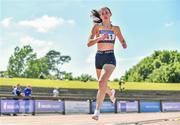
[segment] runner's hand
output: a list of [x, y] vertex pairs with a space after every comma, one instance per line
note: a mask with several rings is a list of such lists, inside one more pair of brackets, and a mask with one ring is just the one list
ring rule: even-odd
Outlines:
[[106, 40], [104, 39], [108, 38], [108, 34], [103, 34], [100, 38], [99, 36], [99, 41], [102, 40]]
[[123, 44], [122, 42], [122, 46], [125, 50], [127, 47], [127, 46], [125, 42]]

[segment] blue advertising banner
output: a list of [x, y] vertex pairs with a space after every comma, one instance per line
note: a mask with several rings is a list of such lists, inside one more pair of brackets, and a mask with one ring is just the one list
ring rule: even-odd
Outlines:
[[34, 112], [34, 100], [18, 100], [16, 99], [12, 100], [14, 99], [10, 99], [8, 100], [1, 100], [1, 113], [25, 113], [23, 112], [27, 113], [31, 113]]
[[[100, 112], [108, 113], [112, 113], [115, 112], [115, 106], [112, 102], [108, 101], [104, 101], [102, 106], [101, 107]], [[96, 104], [96, 103], [94, 100], [92, 103], [92, 111], [94, 112]]]
[[118, 102], [117, 103], [117, 112], [138, 112], [138, 101], [120, 101]]
[[120, 103], [121, 111], [122, 112], [126, 112], [127, 109], [126, 104], [127, 103]]
[[64, 110], [64, 101], [58, 100], [35, 100], [35, 111], [36, 113], [41, 112], [63, 112]]
[[165, 111], [180, 111], [180, 102], [162, 102], [162, 110]]
[[140, 112], [160, 112], [160, 102], [152, 101], [140, 101]]

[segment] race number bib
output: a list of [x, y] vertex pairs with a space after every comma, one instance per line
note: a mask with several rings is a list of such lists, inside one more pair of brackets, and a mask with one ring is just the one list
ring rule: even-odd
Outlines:
[[101, 30], [100, 29], [99, 34], [100, 37], [105, 34], [108, 34], [108, 37], [105, 39], [103, 40], [107, 41], [111, 41], [115, 40], [115, 35], [113, 31], [111, 30]]

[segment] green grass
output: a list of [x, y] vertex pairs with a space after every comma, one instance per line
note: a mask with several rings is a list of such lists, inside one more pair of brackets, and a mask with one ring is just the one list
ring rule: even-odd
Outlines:
[[[0, 86], [13, 86], [17, 84], [18, 83], [22, 86], [30, 85], [33, 87], [52, 87], [63, 88], [67, 88], [80, 89], [78, 88], [85, 89], [97, 89], [98, 87], [98, 83], [96, 82], [86, 82], [86, 83], [78, 81], [71, 81], [53, 80], [47, 80], [33, 79], [15, 78], [0, 78]], [[179, 90], [180, 92], [180, 83], [174, 84], [176, 83], [143, 83], [127, 82], [124, 86], [126, 90]], [[119, 89], [119, 85], [118, 82], [109, 82], [108, 85], [112, 88]]]

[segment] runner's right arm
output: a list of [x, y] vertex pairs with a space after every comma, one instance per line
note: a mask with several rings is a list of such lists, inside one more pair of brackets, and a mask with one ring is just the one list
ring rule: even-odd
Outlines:
[[109, 36], [106, 34], [102, 35], [104, 36], [98, 37], [95, 38], [97, 30], [97, 25], [94, 25], [91, 31], [91, 32], [87, 45], [88, 47], [92, 46], [97, 43], [101, 40], [103, 40]]

